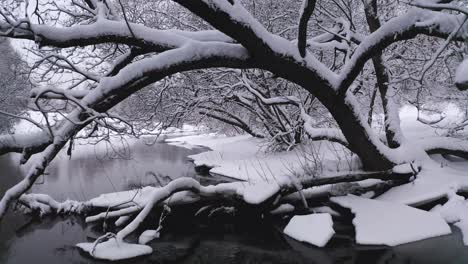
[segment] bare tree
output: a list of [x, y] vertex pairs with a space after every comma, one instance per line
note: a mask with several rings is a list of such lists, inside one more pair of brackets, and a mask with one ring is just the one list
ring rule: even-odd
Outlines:
[[0, 51], [3, 57], [0, 63], [0, 74], [2, 77], [0, 80], [0, 133], [4, 133], [11, 132], [11, 128], [13, 123], [18, 120], [18, 116], [20, 116], [22, 111], [27, 107], [27, 97], [23, 95], [27, 90], [27, 82], [25, 76], [26, 65], [16, 53], [11, 45], [9, 40], [5, 38], [0, 38]]

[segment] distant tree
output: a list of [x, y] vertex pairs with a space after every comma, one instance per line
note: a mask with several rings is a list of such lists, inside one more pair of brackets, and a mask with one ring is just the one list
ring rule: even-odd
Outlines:
[[0, 38], [0, 55], [1, 53], [0, 67], [0, 134], [10, 132], [13, 124], [19, 120], [15, 116], [11, 116], [8, 114], [19, 115], [27, 106], [28, 101], [27, 98], [28, 84], [25, 71], [25, 64], [12, 47], [8, 38]]

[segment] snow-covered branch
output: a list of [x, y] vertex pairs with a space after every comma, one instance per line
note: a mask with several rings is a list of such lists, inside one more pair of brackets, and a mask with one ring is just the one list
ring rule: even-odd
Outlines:
[[[459, 15], [429, 11], [417, 8], [412, 8], [405, 14], [401, 15], [389, 20], [385, 23], [377, 30], [363, 39], [361, 43], [356, 49], [353, 55], [341, 71], [337, 86], [339, 94], [344, 95], [361, 70], [365, 63], [377, 53], [382, 51], [391, 44], [400, 41], [412, 38], [419, 34], [423, 34], [431, 36], [447, 38], [460, 23], [463, 18]], [[459, 40], [464, 38], [466, 30], [462, 29], [453, 36], [453, 40]]]
[[42, 131], [35, 134], [18, 134], [4, 135], [0, 135], [0, 155], [2, 155], [10, 152], [14, 152], [21, 153], [25, 151], [31, 153], [36, 153], [42, 151], [45, 147], [51, 143], [51, 138], [47, 131]]
[[96, 112], [105, 112], [134, 92], [149, 84], [160, 80], [172, 74], [181, 71], [209, 67], [250, 67], [254, 65], [245, 50], [238, 45], [219, 42], [193, 42], [192, 45], [173, 50], [167, 51], [149, 58], [135, 62], [122, 69], [117, 75], [101, 79], [98, 86], [79, 101], [79, 105], [57, 126], [52, 143], [46, 147], [23, 180], [6, 192], [0, 202], [0, 218], [4, 215], [12, 201], [17, 199], [31, 187], [47, 166], [51, 162], [72, 136], [92, 121], [92, 114], [87, 109], [91, 109]]
[[19, 204], [25, 207], [32, 212], [40, 215], [55, 214], [83, 214], [87, 212], [88, 207], [85, 202], [80, 202], [72, 200], [67, 200], [63, 202], [58, 202], [48, 195], [44, 194], [23, 194], [18, 200]]
[[[329, 69], [309, 52], [303, 59], [300, 55], [296, 45], [292, 42], [279, 36], [272, 34], [255, 19], [240, 3], [236, 1], [231, 4], [227, 1], [223, 0], [215, 0], [208, 3], [202, 0], [192, 1], [175, 1], [201, 17], [215, 27], [240, 43], [258, 60], [260, 65], [264, 68], [278, 74], [280, 76], [288, 76], [288, 79], [302, 85], [308, 89], [323, 93], [331, 92], [330, 87], [334, 85], [336, 74]], [[320, 86], [306, 85], [307, 81], [309, 83], [324, 83]]]
[[125, 44], [142, 48], [149, 49], [154, 52], [161, 52], [170, 49], [178, 48], [191, 41], [233, 43], [232, 39], [218, 31], [207, 31], [187, 32], [179, 30], [161, 30], [150, 28], [140, 24], [130, 23], [135, 37], [129, 32], [126, 23], [122, 21], [114, 21], [103, 19], [87, 25], [76, 25], [69, 27], [59, 27], [41, 24], [36, 24], [24, 23], [17, 27], [13, 27], [8, 23], [0, 22], [0, 36], [22, 39], [26, 39], [34, 41], [41, 46], [49, 46], [63, 48], [94, 45], [106, 43], [114, 43]]

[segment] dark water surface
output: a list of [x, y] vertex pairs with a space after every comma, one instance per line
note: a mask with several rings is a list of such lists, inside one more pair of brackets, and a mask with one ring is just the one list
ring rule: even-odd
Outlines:
[[[160, 238], [150, 244], [154, 249], [154, 253], [150, 256], [118, 263], [308, 263], [364, 263], [401, 264], [414, 263], [429, 264], [433, 263], [454, 264], [468, 263], [468, 247], [463, 246], [461, 234], [457, 228], [453, 228], [454, 234], [395, 247], [368, 247], [355, 245], [349, 232], [341, 232], [332, 239], [326, 248], [321, 249], [294, 241], [281, 233], [281, 224], [269, 224], [255, 219], [214, 225], [195, 223], [188, 219], [186, 224], [183, 219], [164, 230]], [[217, 181], [208, 177], [195, 175], [193, 164], [187, 160], [187, 155], [198, 153], [201, 149], [190, 150], [161, 143], [150, 146], [141, 143], [131, 145], [131, 156], [126, 159], [110, 159], [98, 151], [97, 155], [86, 155], [77, 152], [70, 161], [64, 154], [52, 164], [46, 176], [33, 187], [33, 192], [49, 194], [58, 200], [71, 199], [82, 200], [91, 198], [101, 193], [124, 190], [143, 185], [156, 183], [155, 175], [171, 179], [183, 176], [197, 177], [205, 183]], [[0, 225], [0, 264], [23, 264], [35, 263], [39, 264], [86, 263], [108, 263], [94, 260], [73, 246], [77, 243], [94, 240], [98, 236], [102, 235], [100, 225], [86, 225], [81, 217], [47, 217], [41, 220], [10, 211]], [[21, 178], [25, 170], [18, 168], [18, 156], [0, 156], [0, 194]], [[336, 230], [350, 229], [337, 224]]]

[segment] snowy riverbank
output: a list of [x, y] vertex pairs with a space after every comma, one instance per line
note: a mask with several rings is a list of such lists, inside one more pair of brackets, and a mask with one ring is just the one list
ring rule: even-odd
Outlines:
[[211, 168], [210, 172], [216, 174], [251, 182], [280, 180], [295, 176], [303, 176], [304, 173], [319, 170], [325, 175], [329, 172], [346, 171], [359, 169], [359, 162], [353, 157], [341, 146], [337, 144], [321, 141], [314, 142], [300, 146], [291, 151], [273, 152], [269, 152], [265, 150], [267, 144], [264, 140], [245, 135], [229, 137], [223, 135], [211, 134], [198, 135], [172, 138], [167, 140], [168, 144], [189, 148], [196, 146], [202, 146], [210, 148], [211, 150], [198, 154], [189, 156], [197, 166], [205, 166]]
[[[327, 184], [304, 189], [299, 183], [303, 180], [314, 176], [318, 178], [346, 174], [360, 171], [359, 161], [339, 145], [323, 141], [308, 142], [287, 152], [266, 152], [267, 141], [243, 135], [230, 137], [221, 134], [206, 134], [186, 135], [165, 140], [168, 144], [188, 148], [202, 146], [212, 149], [195, 155], [187, 156], [198, 166], [206, 166], [211, 168], [211, 173], [222, 175], [244, 181], [204, 186], [190, 178], [180, 178], [160, 187], [148, 187], [127, 191], [104, 194], [86, 202], [87, 206], [113, 209], [87, 218], [87, 222], [98, 221], [108, 217], [116, 219], [116, 226], [133, 219], [127, 215], [135, 214], [139, 216], [116, 234], [118, 240], [101, 243], [93, 252], [94, 243], [81, 243], [77, 245], [97, 258], [112, 259], [121, 259], [151, 253], [152, 249], [146, 246], [123, 242], [123, 238], [138, 226], [141, 209], [146, 207], [144, 213], [148, 214], [152, 207], [164, 204], [175, 207], [200, 201], [211, 197], [226, 196], [252, 206], [260, 206], [277, 197], [281, 197], [276, 207], [266, 210], [266, 214], [287, 216], [291, 218], [283, 233], [293, 238], [320, 247], [326, 246], [338, 231], [333, 229], [334, 217], [340, 213], [328, 207], [309, 208], [308, 214], [292, 216], [303, 206], [299, 202], [302, 198], [312, 200], [316, 197], [332, 197], [329, 201], [339, 207], [349, 209], [354, 215], [352, 223], [356, 231], [355, 241], [359, 244], [368, 245], [386, 245], [393, 246], [452, 233], [449, 224], [453, 224], [461, 230], [464, 237], [464, 242], [468, 245], [468, 214], [464, 213], [468, 207], [468, 201], [456, 193], [460, 191], [468, 191], [467, 161], [459, 159], [447, 159], [439, 155], [424, 159], [418, 160], [423, 169], [412, 182], [393, 188], [375, 199], [368, 199], [373, 196], [372, 191], [361, 196], [343, 195], [351, 187], [370, 187], [382, 181], [377, 179], [369, 179], [341, 185]], [[408, 136], [407, 140], [417, 143], [419, 139], [436, 136], [438, 131], [416, 121], [416, 112], [410, 109], [401, 112], [402, 128]], [[431, 210], [422, 210], [414, 207], [434, 201], [441, 202]], [[294, 186], [293, 191], [282, 197], [276, 195], [282, 190], [289, 190]], [[448, 203], [440, 199], [445, 197], [449, 198]], [[153, 233], [159, 235], [155, 230], [149, 230]], [[402, 170], [395, 167], [394, 172]], [[123, 254], [116, 255], [116, 250]]]
[[[212, 168], [210, 172], [242, 180], [253, 182], [263, 181], [270, 182], [280, 181], [307, 173], [311, 166], [320, 166], [321, 176], [342, 171], [350, 171], [359, 169], [359, 162], [336, 144], [327, 142], [314, 142], [287, 152], [269, 153], [265, 152], [266, 141], [248, 136], [240, 136], [230, 137], [213, 134], [187, 136], [165, 140], [170, 144], [190, 148], [196, 145], [210, 148], [211, 150], [190, 157], [197, 166], [206, 166]], [[468, 161], [457, 159], [446, 159], [439, 155], [433, 155], [430, 159], [420, 160], [424, 165], [424, 170], [420, 172], [414, 181], [394, 188], [380, 196], [376, 199], [386, 202], [380, 207], [385, 209], [386, 213], [407, 222], [413, 217], [411, 213], [399, 214], [398, 210], [416, 210], [404, 205], [416, 206], [444, 198], [450, 199], [450, 203], [444, 206], [440, 205], [431, 211], [427, 216], [445, 219], [447, 223], [455, 223], [461, 229], [464, 236], [465, 243], [468, 243], [468, 218], [460, 210], [466, 207], [468, 203], [463, 197], [455, 195], [459, 192], [468, 192]], [[436, 129], [417, 121], [417, 111], [411, 107], [404, 107], [400, 113], [402, 129], [407, 136], [406, 140], [415, 144], [421, 139], [439, 136], [442, 130]], [[390, 244], [399, 244], [448, 233], [449, 229], [440, 225], [440, 221], [433, 219], [434, 226], [428, 223], [423, 224], [424, 214], [416, 212], [415, 226], [422, 225], [424, 235], [417, 234], [413, 237], [405, 237], [400, 240], [386, 236]], [[360, 207], [359, 212], [367, 216], [369, 221], [378, 221], [382, 216]], [[448, 114], [440, 125], [452, 122], [458, 117], [457, 109], [449, 109]], [[351, 209], [363, 202], [358, 199], [347, 199], [346, 204]], [[322, 186], [303, 191], [306, 192], [319, 192], [332, 186]], [[362, 226], [356, 221], [355, 226], [362, 232], [367, 233], [366, 229], [361, 231]], [[394, 236], [398, 237], [397, 233], [404, 233], [408, 231], [395, 230]], [[377, 236], [374, 240], [375, 244], [379, 244]], [[392, 208], [399, 209], [392, 213]], [[367, 180], [372, 183], [378, 180]], [[437, 230], [428, 233], [424, 231]], [[320, 165], [315, 164], [320, 160]], [[382, 239], [381, 243], [386, 244]]]

